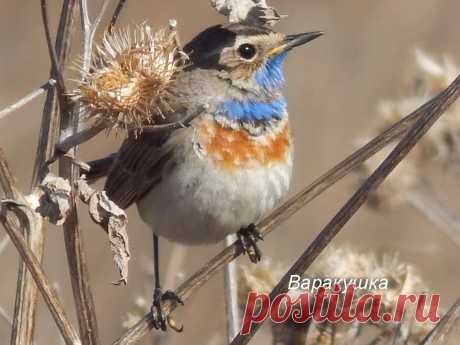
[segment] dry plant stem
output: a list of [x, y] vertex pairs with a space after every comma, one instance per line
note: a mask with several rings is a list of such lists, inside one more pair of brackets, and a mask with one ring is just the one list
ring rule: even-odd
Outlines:
[[460, 220], [454, 212], [441, 204], [441, 202], [435, 198], [433, 194], [423, 190], [416, 189], [407, 193], [406, 197], [409, 204], [445, 232], [448, 237], [456, 243], [456, 245], [460, 247]]
[[[24, 262], [21, 262], [19, 268], [16, 299], [15, 306], [13, 330], [11, 340], [11, 344], [31, 344], [33, 340], [33, 333], [35, 322], [35, 312], [37, 300], [37, 291], [31, 275], [27, 272], [27, 268]], [[45, 104], [39, 138], [36, 160], [35, 160], [32, 186], [35, 187], [44, 175], [43, 168], [45, 162], [51, 155], [58, 132], [57, 93], [56, 88], [49, 88]], [[70, 45], [70, 36], [73, 20], [73, 1], [65, 0], [63, 4], [59, 26], [56, 39], [55, 51], [59, 56], [61, 63], [65, 61]], [[32, 230], [26, 228], [25, 236], [30, 249], [34, 252], [36, 259], [41, 260], [43, 253], [44, 236], [43, 227]], [[59, 74], [55, 67], [50, 73], [51, 79], [56, 80], [59, 78]]]
[[[23, 206], [20, 211], [17, 205], [18, 216], [16, 218], [9, 216], [3, 202], [1, 205], [0, 220], [18, 251], [31, 274], [51, 312], [62, 334], [68, 345], [75, 345], [80, 344], [78, 336], [68, 320], [59, 301], [55, 295], [53, 290], [41, 268], [39, 261], [28, 245], [18, 229], [19, 224], [29, 229], [25, 233], [41, 232], [37, 227], [41, 226], [41, 221], [37, 222], [37, 218], [42, 219], [37, 216], [27, 206]], [[26, 205], [24, 198], [16, 186], [15, 180], [8, 167], [7, 162], [2, 150], [0, 148], [0, 184], [7, 198], [21, 204]], [[13, 322], [13, 335], [18, 334], [10, 340], [12, 344], [32, 344], [32, 338], [33, 328], [28, 324], [21, 325], [22, 320], [33, 322], [35, 318], [23, 319], [20, 313], [16, 320], [16, 313]], [[30, 298], [30, 295], [25, 295], [25, 298]], [[33, 284], [25, 284], [29, 287]], [[19, 328], [23, 325], [25, 329]], [[22, 222], [18, 221], [22, 218]]]
[[51, 63], [51, 69], [52, 75], [56, 76], [57, 87], [59, 94], [59, 99], [63, 101], [61, 101], [61, 108], [65, 107], [63, 99], [65, 93], [65, 85], [63, 77], [59, 67], [58, 57], [54, 46], [52, 41], [50, 28], [49, 25], [49, 21], [47, 9], [47, 0], [41, 0], [41, 10], [42, 18], [45, 34], [46, 41], [49, 55]]
[[[19, 268], [13, 328], [11, 340], [11, 344], [33, 344], [35, 322], [35, 315], [37, 300], [37, 290], [32, 277], [28, 271], [25, 264], [21, 262]], [[63, 78], [58, 65], [58, 60], [55, 49], [51, 41], [51, 37], [47, 12], [47, 5], [46, 0], [41, 0], [41, 10], [46, 39], [52, 67], [50, 75], [56, 81], [57, 89], [53, 91], [58, 93], [59, 102], [62, 110], [65, 104], [64, 95], [65, 88]], [[45, 236], [45, 230], [42, 221], [32, 232], [30, 228], [24, 228], [24, 235], [27, 241], [28, 245], [41, 264], [43, 259], [43, 255]], [[39, 139], [41, 143], [48, 142], [52, 139], [48, 136]], [[51, 109], [44, 112], [44, 117], [53, 116], [50, 114], [45, 114], [51, 111]], [[38, 171], [39, 167], [36, 160], [35, 171]], [[51, 90], [48, 94], [50, 96]]]
[[[35, 327], [35, 318], [38, 292], [32, 276], [28, 271], [25, 263], [21, 260], [19, 264], [13, 322], [10, 343], [12, 345], [31, 345], [33, 342]], [[0, 183], [5, 193], [6, 198], [18, 201], [25, 204], [25, 200], [15, 184], [15, 180], [8, 167], [3, 153], [0, 149]], [[31, 251], [35, 254], [36, 258], [41, 262], [43, 255], [44, 235], [42, 221], [36, 223], [34, 227], [20, 227], [23, 232], [23, 237]], [[2, 222], [5, 227], [16, 227], [15, 220], [2, 216]], [[30, 215], [32, 219], [36, 215]]]
[[0, 245], [0, 255], [1, 255], [8, 245], [10, 243], [9, 236], [5, 235], [3, 239], [1, 240]]
[[114, 27], [115, 27], [116, 23], [117, 22], [127, 0], [119, 0], [113, 14], [108, 28], [109, 32], [112, 32]]
[[273, 338], [272, 345], [306, 345], [309, 324], [297, 325], [293, 325], [286, 323], [277, 324], [273, 323], [272, 328]]
[[[57, 102], [58, 98], [58, 93], [56, 89], [52, 88], [48, 92], [44, 107], [35, 162], [32, 180], [32, 187], [38, 185], [45, 175], [47, 170], [47, 166], [46, 162], [53, 156], [55, 143], [59, 135], [59, 121], [58, 106]], [[74, 29], [75, 17], [77, 6], [76, 0], [64, 0], [63, 2], [59, 24], [56, 37], [55, 50], [61, 67], [65, 63], [70, 50], [71, 42], [70, 38]], [[55, 76], [52, 69], [50, 73], [52, 78]], [[63, 113], [69, 109], [61, 109]]]
[[[406, 134], [413, 124], [422, 117], [433, 112], [433, 107], [445, 102], [445, 107], [454, 101], [453, 97], [446, 101], [444, 92], [422, 106], [412, 113], [392, 126], [367, 144], [349, 156], [275, 210], [257, 225], [259, 230], [263, 236], [268, 235], [282, 223], [365, 161], [390, 143]], [[243, 253], [240, 243], [235, 242], [214, 257], [199, 270], [179, 286], [175, 293], [185, 301], [191, 294], [202, 286], [214, 275], [227, 264]], [[139, 322], [112, 344], [115, 345], [126, 345], [136, 343], [153, 328], [153, 321], [150, 314], [146, 314]], [[165, 308], [165, 314], [172, 312], [178, 305], [169, 303]], [[450, 86], [458, 88], [457, 81]]]
[[458, 325], [460, 321], [460, 298], [455, 301], [455, 302], [448, 311], [442, 318], [439, 322], [426, 336], [420, 344], [421, 345], [440, 345], [449, 340], [449, 335], [454, 329], [458, 329]]
[[8, 326], [12, 327], [13, 323], [13, 319], [12, 318], [6, 311], [3, 307], [0, 307], [0, 317], [6, 322]]
[[82, 66], [81, 67], [83, 75], [89, 70], [91, 64], [91, 60], [93, 48], [95, 34], [104, 14], [106, 11], [111, 0], [104, 0], [101, 9], [99, 13], [95, 18], [93, 24], [91, 22], [88, 9], [88, 5], [87, 0], [79, 0], [82, 36], [83, 50]]
[[[55, 158], [60, 155], [67, 153], [73, 148], [89, 140], [110, 126], [104, 121], [97, 121], [90, 124], [80, 123], [80, 127], [78, 132], [71, 135], [56, 144], [56, 151]], [[203, 113], [209, 106], [204, 105], [195, 112], [193, 112], [187, 116], [182, 120], [170, 123], [155, 125], [148, 125], [140, 127], [136, 126], [128, 128], [129, 132], [134, 133], [138, 131], [148, 133], [158, 133], [167, 131], [171, 131], [188, 126], [191, 121]]]
[[62, 306], [47, 278], [41, 268], [40, 263], [36, 257], [27, 245], [24, 238], [18, 229], [8, 221], [6, 216], [2, 215], [1, 220], [14, 245], [15, 245], [26, 265], [33, 277], [61, 333], [67, 345], [80, 345], [81, 343], [76, 332], [70, 324]]
[[[77, 201], [78, 193], [75, 188], [75, 183], [80, 175], [79, 167], [72, 163], [72, 159], [65, 157], [61, 157], [59, 161], [59, 168], [60, 176], [69, 180], [72, 187], [72, 195], [70, 212], [63, 226], [64, 230], [64, 237], [71, 280], [81, 338], [83, 345], [95, 345], [100, 344], [94, 302], [90, 286], [90, 282], [86, 258], [84, 251], [82, 233], [79, 224], [77, 209]], [[105, 0], [98, 16], [94, 19], [94, 23], [90, 23], [87, 0], [79, 0], [83, 45], [83, 58], [82, 73], [86, 72], [90, 69], [94, 36], [101, 19], [107, 8], [110, 1]], [[79, 103], [74, 108], [72, 112], [64, 113], [61, 122], [61, 133], [63, 132], [75, 134], [78, 128], [80, 114]], [[78, 147], [76, 146], [68, 152], [71, 158], [75, 158]]]
[[[234, 260], [225, 266], [224, 271], [224, 279], [225, 301], [226, 312], [227, 332], [227, 338], [229, 344], [234, 337], [238, 334], [240, 326], [239, 308], [238, 297], [238, 275], [236, 263]], [[237, 236], [233, 234], [227, 236], [224, 243], [225, 247], [232, 245], [237, 239]]]
[[[56, 144], [56, 156], [69, 152], [73, 148], [91, 139], [105, 129], [109, 127], [105, 121], [97, 121], [90, 124], [80, 123], [80, 127], [78, 132], [71, 135]], [[137, 126], [127, 129], [131, 132], [139, 131], [149, 133], [158, 133], [166, 131], [173, 131], [173, 130], [188, 126], [192, 120], [203, 113], [207, 106], [203, 106], [197, 111], [192, 113], [184, 118], [183, 120], [170, 123], [155, 125], [148, 125], [140, 127]]]
[[[35, 324], [35, 318], [37, 303], [38, 292], [32, 276], [28, 270], [25, 263], [21, 260], [18, 272], [17, 284], [13, 323], [10, 345], [16, 344], [19, 345], [29, 345], [33, 343]], [[43, 258], [44, 242], [44, 233], [43, 225], [34, 229], [26, 228], [22, 228], [25, 240], [28, 246], [33, 253], [40, 264]]]
[[51, 79], [37, 89], [33, 91], [16, 102], [15, 103], [0, 111], [0, 120], [4, 118], [9, 114], [15, 111], [36, 98], [46, 92], [55, 85], [56, 81], [53, 79]]
[[88, 124], [83, 123], [79, 129], [79, 132], [72, 135], [64, 139], [56, 144], [56, 151], [59, 151], [55, 154], [66, 153], [73, 148], [89, 140], [94, 137], [102, 131], [107, 128], [107, 124], [103, 121], [99, 121], [94, 123]]
[[182, 119], [178, 121], [170, 123], [161, 124], [155, 125], [147, 125], [140, 127], [134, 126], [128, 129], [131, 131], [141, 131], [147, 133], [158, 133], [166, 131], [171, 131], [185, 127], [189, 125], [191, 121], [200, 115], [210, 107], [206, 104], [204, 104], [195, 111], [186, 116]]
[[[444, 91], [436, 98], [436, 100], [425, 114], [418, 120], [395, 148], [332, 219], [309, 246], [283, 277], [270, 294], [271, 301], [278, 295], [287, 291], [289, 280], [291, 276], [297, 274], [302, 275], [307, 270], [317, 257], [333, 239], [364, 203], [371, 192], [378, 188], [385, 179], [406, 156], [423, 136], [439, 118], [452, 103], [460, 96], [460, 76]], [[263, 322], [257, 324], [253, 327], [248, 335], [238, 335], [231, 344], [236, 345], [247, 344], [261, 326]]]
[[[55, 88], [51, 88], [48, 92], [44, 107], [32, 180], [32, 188], [36, 187], [47, 172], [46, 162], [53, 154], [55, 141], [58, 136], [59, 127], [58, 98], [61, 108], [64, 104], [64, 97]], [[31, 344], [34, 325], [34, 316], [37, 300], [36, 296], [37, 292], [31, 276], [24, 263], [20, 263], [13, 329], [19, 329], [19, 333], [13, 331], [11, 344]], [[52, 65], [50, 75], [52, 79], [61, 81], [61, 87], [63, 83], [59, 64], [64, 64], [70, 48], [70, 39], [73, 27], [76, 4], [74, 0], [63, 0], [59, 24], [54, 49], [51, 44], [46, 7], [46, 3], [42, 1], [42, 11], [46, 37]], [[44, 230], [43, 226], [32, 233], [26, 234], [29, 246], [39, 260], [42, 260], [44, 241]], [[62, 113], [67, 109], [61, 109]], [[30, 339], [27, 338], [30, 333]]]

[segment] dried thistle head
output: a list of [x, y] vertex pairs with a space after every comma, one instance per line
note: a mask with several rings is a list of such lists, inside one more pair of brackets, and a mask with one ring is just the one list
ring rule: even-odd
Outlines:
[[92, 66], [88, 72], [84, 71], [81, 80], [71, 95], [74, 100], [82, 103], [85, 117], [91, 119], [106, 120], [111, 128], [123, 128], [132, 127], [139, 128], [145, 124], [153, 124], [164, 120], [164, 114], [168, 107], [164, 99], [165, 94], [176, 73], [180, 71], [185, 65], [187, 57], [180, 49], [174, 22], [169, 27], [153, 32], [151, 27], [146, 24], [139, 25], [133, 30], [127, 28], [105, 33], [101, 43], [97, 48], [92, 60]]
[[344, 246], [340, 248], [330, 247], [323, 252], [308, 271], [308, 276], [323, 278], [331, 277], [337, 278], [378, 279], [387, 279], [389, 283], [388, 288], [383, 290], [374, 290], [362, 289], [359, 293], [379, 293], [382, 297], [382, 304], [390, 306], [395, 302], [399, 294], [421, 293], [427, 290], [423, 281], [414, 266], [399, 259], [398, 255], [391, 253], [386, 253], [379, 255], [372, 251], [360, 252], [350, 247]]
[[[379, 189], [371, 193], [367, 201], [367, 205], [375, 209], [386, 209], [404, 203], [411, 192], [419, 186], [421, 179], [420, 173], [422, 170], [418, 162], [417, 155], [421, 152], [415, 148], [398, 166], [387, 178]], [[357, 178], [358, 184], [362, 183], [368, 178], [371, 173], [390, 153], [394, 149], [395, 145], [390, 145], [383, 149], [370, 158], [362, 165], [356, 168], [354, 172]]]
[[[406, 199], [410, 190], [418, 186], [420, 182], [430, 177], [429, 169], [436, 165], [440, 166], [453, 173], [460, 171], [460, 105], [456, 103], [452, 105], [433, 127], [426, 134], [405, 160], [395, 170], [371, 199], [371, 206], [393, 205], [398, 204]], [[460, 72], [460, 67], [454, 64], [452, 60], [446, 57], [439, 61], [419, 49], [415, 52], [415, 72], [412, 79], [412, 93], [397, 100], [391, 100], [383, 101], [378, 105], [379, 121], [375, 129], [375, 135], [379, 134], [384, 130], [410, 113], [436, 95], [448, 86]], [[360, 180], [367, 178], [376, 166], [390, 151], [385, 149], [373, 159], [367, 161], [361, 168], [357, 169]]]
[[[345, 246], [340, 248], [330, 246], [317, 259], [308, 272], [308, 276], [319, 277], [351, 278], [364, 279], [388, 279], [388, 289], [378, 290], [361, 289], [354, 292], [356, 297], [367, 293], [378, 294], [382, 297], [382, 307], [386, 312], [395, 313], [394, 308], [400, 295], [417, 294], [425, 293], [428, 289], [426, 284], [413, 264], [402, 261], [396, 253], [387, 253], [379, 255], [372, 251], [360, 252], [353, 248]], [[412, 318], [415, 313], [415, 306], [408, 304], [406, 308], [406, 313], [403, 318], [401, 327], [405, 329], [408, 344], [418, 344], [433, 326], [428, 323], [413, 322]], [[381, 322], [373, 325], [382, 333], [383, 339], [391, 339], [398, 331], [398, 324]], [[337, 339], [348, 339], [353, 332], [353, 324], [349, 325], [339, 324], [342, 328]], [[343, 326], [350, 326], [347, 332], [342, 332], [348, 328]]]
[[[388, 289], [372, 290], [368, 288], [357, 289], [354, 294], [357, 297], [367, 293], [378, 294], [382, 296], [382, 307], [393, 313], [393, 309], [400, 294], [419, 294], [427, 291], [425, 284], [413, 265], [400, 261], [397, 255], [388, 253], [378, 255], [372, 251], [360, 252], [353, 248], [345, 246], [340, 248], [330, 247], [321, 254], [312, 266], [306, 273], [305, 278], [313, 279], [317, 278], [324, 279], [342, 278], [347, 279], [388, 279]], [[243, 310], [246, 302], [248, 292], [269, 293], [282, 277], [287, 269], [281, 265], [265, 260], [259, 265], [240, 265], [239, 282], [239, 301]], [[307, 344], [327, 344], [330, 339], [330, 332], [333, 327], [337, 344], [348, 344], [357, 342], [361, 343], [367, 336], [361, 332], [355, 333], [355, 328], [367, 326], [356, 323], [348, 323], [340, 322], [336, 324], [326, 323], [312, 323], [309, 327]], [[403, 319], [403, 326], [407, 328], [409, 344], [417, 344], [428, 331], [431, 325], [412, 322], [410, 318], [415, 314], [408, 310], [407, 317]], [[397, 324], [381, 323], [370, 325], [369, 330], [374, 329], [383, 334], [386, 340], [397, 333]], [[288, 322], [288, 327], [283, 330], [284, 325], [274, 324], [272, 330], [274, 338], [280, 336], [284, 330], [289, 331], [290, 327], [302, 327], [302, 325], [295, 325]], [[289, 295], [294, 299], [301, 293], [309, 293], [312, 298], [313, 291], [299, 290], [289, 290]], [[339, 303], [343, 303], [344, 291], [341, 291]], [[381, 342], [383, 344], [392, 342]]]

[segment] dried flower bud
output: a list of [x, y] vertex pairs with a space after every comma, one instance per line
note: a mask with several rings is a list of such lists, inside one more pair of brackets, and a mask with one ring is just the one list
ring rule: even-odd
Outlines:
[[92, 66], [89, 72], [83, 73], [83, 77], [71, 95], [75, 101], [80, 101], [84, 109], [84, 115], [88, 118], [102, 119], [108, 122], [110, 128], [139, 128], [145, 124], [153, 124], [164, 120], [164, 111], [169, 108], [163, 97], [175, 74], [183, 68], [187, 59], [186, 55], [180, 50], [175, 25], [171, 25], [166, 29], [162, 29], [154, 33], [148, 24], [138, 25], [135, 30], [124, 29], [105, 34], [101, 43], [97, 48], [92, 60]]

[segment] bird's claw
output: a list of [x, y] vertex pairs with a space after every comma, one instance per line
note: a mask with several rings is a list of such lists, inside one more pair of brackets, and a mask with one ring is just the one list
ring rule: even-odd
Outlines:
[[184, 305], [183, 301], [177, 294], [172, 291], [168, 290], [163, 293], [161, 289], [158, 288], [154, 290], [153, 303], [151, 309], [153, 320], [153, 324], [155, 328], [164, 331], [166, 331], [168, 327], [172, 329], [177, 332], [182, 332], [183, 328], [182, 324], [179, 327], [174, 320], [170, 315], [165, 315], [163, 310], [163, 306], [164, 302], [168, 300], [172, 302]]
[[243, 247], [244, 251], [250, 258], [251, 262], [256, 263], [261, 260], [262, 253], [258, 246], [256, 242], [259, 240], [263, 240], [263, 238], [258, 230], [254, 224], [252, 224], [247, 227], [240, 230], [237, 235]]

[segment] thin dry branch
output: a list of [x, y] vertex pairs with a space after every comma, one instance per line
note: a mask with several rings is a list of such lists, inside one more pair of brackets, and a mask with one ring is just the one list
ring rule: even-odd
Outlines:
[[[388, 156], [362, 185], [324, 228], [283, 277], [270, 294], [271, 301], [278, 295], [287, 291], [289, 280], [292, 275], [302, 275], [307, 270], [317, 257], [333, 239], [360, 208], [365, 202], [370, 194], [378, 188], [385, 179], [405, 157], [452, 103], [460, 96], [460, 75], [445, 91], [435, 98], [427, 112], [418, 120], [400, 142]], [[246, 336], [240, 334], [232, 341], [231, 345], [238, 345], [247, 344], [257, 331], [262, 326], [263, 322], [255, 325]]]
[[[240, 307], [238, 299], [238, 273], [236, 263], [234, 260], [225, 266], [224, 273], [224, 283], [225, 299], [227, 331], [227, 336], [228, 344], [238, 334], [240, 325], [240, 313], [239, 309]], [[230, 245], [237, 240], [237, 235], [231, 234], [226, 237], [224, 244], [226, 247]]]
[[454, 329], [458, 329], [458, 324], [460, 321], [460, 297], [454, 303], [446, 314], [442, 318], [439, 322], [426, 336], [420, 344], [421, 345], [440, 345], [447, 341], [450, 334]]
[[8, 325], [8, 326], [12, 327], [13, 323], [13, 319], [12, 318], [3, 307], [0, 306], [0, 316]]
[[[46, 276], [42, 270], [40, 262], [27, 243], [25, 238], [20, 232], [19, 228], [26, 229], [25, 234], [38, 232], [41, 233], [41, 217], [33, 212], [26, 204], [25, 199], [16, 186], [15, 179], [9, 168], [5, 156], [0, 148], [0, 183], [5, 193], [5, 196], [11, 201], [2, 201], [0, 204], [0, 220], [17, 249], [48, 306], [67, 345], [77, 345], [81, 344], [77, 334], [69, 322], [67, 317], [60, 302], [56, 296]], [[32, 303], [25, 304], [20, 300], [16, 299], [15, 314], [13, 321], [13, 332], [11, 344], [32, 344], [33, 339], [34, 321], [33, 313], [36, 299], [35, 284], [27, 282], [26, 284], [20, 284], [19, 287], [23, 287], [24, 294], [17, 294], [17, 296], [23, 297]], [[14, 217], [7, 211], [11, 209], [17, 217]], [[31, 292], [31, 286], [34, 286]], [[16, 314], [17, 310], [21, 312]], [[32, 311], [32, 315], [28, 314]]]
[[64, 101], [63, 98], [66, 92], [65, 89], [65, 83], [61, 71], [60, 71], [58, 59], [56, 51], [52, 41], [50, 28], [49, 23], [48, 11], [47, 0], [41, 0], [41, 10], [42, 20], [44, 28], [46, 41], [49, 55], [51, 63], [51, 67], [52, 75], [56, 76], [57, 85], [59, 98], [61, 101], [61, 109], [64, 105]]
[[168, 131], [173, 131], [177, 129], [183, 128], [188, 126], [192, 121], [194, 119], [201, 115], [204, 112], [209, 109], [209, 106], [206, 104], [201, 105], [196, 111], [192, 112], [186, 116], [181, 120], [169, 123], [154, 125], [147, 125], [140, 127], [134, 126], [128, 130], [133, 131], [139, 131], [149, 133], [158, 133]]
[[110, 33], [112, 32], [114, 27], [115, 27], [116, 23], [118, 20], [122, 11], [127, 0], [119, 0], [112, 16], [108, 29]]
[[[35, 326], [35, 318], [38, 292], [32, 276], [28, 271], [25, 263], [20, 261], [18, 273], [12, 330], [10, 344], [13, 345], [31, 345], [33, 341]], [[25, 240], [30, 249], [35, 254], [37, 259], [41, 262], [43, 255], [44, 236], [42, 222], [37, 220], [34, 214], [29, 214], [31, 219], [35, 219], [33, 227], [21, 227]], [[7, 198], [25, 203], [24, 198], [16, 186], [15, 180], [8, 167], [2, 150], [0, 150], [0, 182]], [[13, 227], [17, 225], [14, 218], [1, 216], [1, 220], [5, 227]]]
[[39, 96], [46, 92], [55, 85], [56, 81], [53, 79], [51, 79], [37, 89], [33, 91], [19, 100], [17, 101], [13, 104], [0, 111], [0, 120], [4, 118], [8, 115], [13, 112], [30, 102]]
[[[45, 102], [39, 136], [32, 180], [32, 187], [35, 188], [46, 174], [47, 169], [46, 162], [53, 154], [54, 144], [58, 136], [59, 127], [58, 100], [60, 107], [64, 106], [65, 99], [56, 88], [49, 88]], [[13, 329], [11, 344], [32, 344], [33, 333], [35, 322], [35, 312], [37, 301], [37, 288], [33, 281], [32, 276], [27, 270], [26, 263], [20, 262]], [[74, 0], [63, 0], [59, 24], [54, 49], [48, 44], [53, 66], [50, 72], [50, 78], [62, 82], [60, 74], [60, 68], [65, 62], [70, 49], [70, 37], [73, 30], [74, 16], [76, 5]], [[43, 253], [44, 239], [44, 228], [42, 224], [40, 228], [26, 234], [29, 247], [40, 261]], [[49, 29], [45, 32], [47, 41], [51, 42]], [[46, 7], [42, 8], [42, 13], [46, 14]], [[63, 113], [67, 109], [61, 109]]]
[[[63, 226], [64, 232], [64, 237], [71, 280], [76, 309], [82, 341], [83, 345], [96, 345], [100, 344], [94, 301], [90, 286], [90, 282], [83, 242], [82, 234], [78, 219], [77, 206], [78, 191], [76, 189], [76, 182], [80, 175], [80, 171], [79, 167], [72, 163], [78, 149], [78, 145], [70, 150], [68, 154], [70, 158], [62, 156], [59, 160], [59, 175], [69, 180], [72, 190], [70, 204], [70, 212]], [[83, 75], [90, 70], [91, 61], [94, 37], [98, 26], [102, 17], [106, 10], [110, 1], [104, 0], [103, 4], [99, 13], [92, 24], [91, 23], [86, 0], [79, 0], [83, 52], [82, 61], [82, 71]], [[80, 105], [76, 104], [72, 112], [64, 113], [62, 117], [61, 126], [61, 133], [68, 133], [75, 134], [79, 126], [80, 112]]]
[[89, 124], [81, 124], [78, 132], [59, 141], [56, 145], [55, 153], [56, 153], [54, 158], [57, 158], [58, 155], [64, 154], [68, 152], [73, 148], [91, 139], [108, 127], [104, 121], [99, 121]]
[[[6, 230], [32, 275], [58, 327], [67, 345], [80, 345], [81, 343], [76, 331], [71, 325], [58, 298], [55, 294], [53, 289], [41, 267], [38, 259], [30, 249], [20, 232], [7, 218], [4, 209], [0, 218]], [[14, 208], [19, 206], [13, 205]], [[4, 204], [3, 209], [6, 208]]]
[[[37, 186], [46, 174], [47, 166], [46, 162], [53, 156], [55, 143], [59, 135], [59, 119], [57, 99], [59, 94], [55, 88], [49, 90], [47, 96], [44, 107], [37, 148], [37, 152], [34, 167], [32, 182], [33, 187]], [[75, 17], [77, 6], [76, 0], [64, 0], [62, 7], [59, 24], [56, 36], [55, 51], [58, 56], [59, 68], [65, 64], [70, 50], [71, 42], [70, 38], [74, 29]], [[50, 74], [51, 78], [55, 79], [55, 74], [52, 68]], [[61, 111], [67, 111], [65, 108]]]
[[[69, 136], [65, 137], [56, 144], [55, 155], [50, 161], [50, 163], [59, 156], [67, 153], [73, 148], [78, 146], [91, 139], [111, 125], [103, 120], [88, 124], [80, 124], [79, 131]], [[209, 107], [205, 104], [197, 109], [198, 110], [189, 114], [182, 119], [174, 122], [155, 125], [136, 126], [132, 126], [127, 129], [131, 133], [155, 133], [166, 132], [189, 126], [192, 120], [204, 113]]]
[[[266, 236], [274, 230], [282, 223], [365, 161], [390, 143], [406, 134], [415, 122], [427, 114], [432, 114], [436, 105], [442, 104], [446, 106], [454, 101], [453, 97], [446, 101], [444, 92], [428, 102], [406, 117], [395, 124], [361, 148], [356, 151], [345, 159], [275, 210], [266, 218], [258, 224], [258, 228], [262, 235]], [[185, 301], [191, 295], [227, 264], [242, 254], [243, 250], [239, 242], [235, 242], [214, 257], [199, 270], [179, 286], [175, 293]], [[149, 313], [117, 340], [112, 345], [127, 345], [135, 343], [144, 337], [153, 327], [152, 315]], [[172, 303], [166, 305], [164, 311], [166, 315], [170, 313], [176, 308], [177, 304]], [[459, 88], [457, 80], [451, 87]]]

